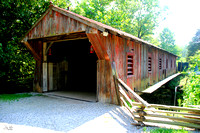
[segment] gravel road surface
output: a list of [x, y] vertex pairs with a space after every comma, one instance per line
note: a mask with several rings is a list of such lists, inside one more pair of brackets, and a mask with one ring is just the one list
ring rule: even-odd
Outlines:
[[124, 113], [123, 108], [118, 106], [93, 102], [87, 102], [69, 99], [56, 97], [44, 96], [32, 96], [32, 97], [20, 99], [19, 101], [4, 102], [0, 100], [0, 133], [15, 133], [30, 132], [28, 133], [43, 132], [53, 133], [62, 132], [77, 133], [81, 132], [94, 133], [104, 133], [108, 132], [113, 133], [133, 133], [142, 132], [142, 128], [139, 129], [131, 124], [133, 122], [128, 114]]

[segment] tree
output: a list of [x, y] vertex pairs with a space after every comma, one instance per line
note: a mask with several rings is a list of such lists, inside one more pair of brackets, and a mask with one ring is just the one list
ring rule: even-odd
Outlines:
[[90, 1], [83, 0], [82, 2], [78, 4], [74, 10], [77, 13], [94, 20], [99, 21], [106, 24], [118, 29], [134, 35], [140, 38], [149, 39], [144, 37], [146, 37], [153, 34], [153, 31], [158, 24], [158, 22], [160, 11], [159, 4], [158, 0], [120, 0], [116, 1], [110, 0], [88, 0]]
[[[57, 6], [61, 8], [66, 9], [71, 6], [72, 6], [72, 4], [70, 0], [48, 0], [50, 1], [54, 4], [53, 5]], [[43, 2], [44, 2], [44, 1], [43, 0]]]
[[34, 64], [34, 60], [33, 58], [27, 50], [25, 46], [20, 43], [20, 39], [31, 27], [34, 23], [42, 14], [48, 8], [49, 4], [49, 2], [44, 2], [41, 0], [36, 1], [28, 0], [10, 0], [6, 1], [0, 1], [0, 13], [1, 11], [0, 18], [0, 63], [0, 79], [1, 91], [6, 88], [7, 88], [8, 84], [11, 88], [11, 82], [16, 85], [19, 80], [24, 80], [23, 78], [26, 76], [33, 77]]
[[160, 43], [159, 47], [163, 48], [165, 50], [177, 55], [179, 55], [180, 51], [180, 48], [176, 45], [175, 44], [174, 33], [169, 30], [168, 28], [164, 28], [162, 32], [160, 33], [159, 38]]
[[[27, 79], [33, 77], [35, 62], [32, 56], [24, 45], [19, 42], [22, 37], [41, 16], [47, 9], [49, 6], [49, 1], [37, 0], [38, 1], [32, 0], [12, 0], [4, 1], [6, 0], [1, 0], [0, 3], [0, 44], [0, 78], [1, 92], [4, 88], [6, 89], [9, 85], [9, 87], [13, 87], [10, 85], [16, 86], [20, 81], [25, 82], [27, 76]], [[60, 0], [53, 0], [53, 4], [63, 8], [66, 8], [71, 4], [69, 0], [62, 1]]]
[[190, 61], [189, 59], [190, 67], [190, 73], [189, 73], [186, 85], [184, 89], [183, 97], [184, 99], [183, 104], [184, 106], [193, 105], [199, 105], [200, 103], [200, 75], [197, 75], [194, 71], [196, 66], [199, 67], [200, 65], [200, 50], [196, 51], [193, 56], [190, 56]]
[[200, 29], [198, 29], [195, 35], [192, 40], [189, 44], [187, 48], [188, 50], [187, 57], [193, 56], [196, 52], [196, 51], [200, 50]]
[[149, 35], [153, 35], [153, 31], [158, 24], [158, 18], [160, 14], [159, 4], [158, 0], [142, 0], [138, 2], [136, 6], [137, 7], [137, 11], [133, 14], [132, 13], [133, 21], [133, 27], [132, 31], [134, 34], [135, 36], [136, 34], [138, 38], [144, 38], [144, 37]]
[[113, 0], [83, 0], [79, 3], [80, 2], [77, 2], [77, 6], [72, 10], [76, 13], [79, 14], [91, 19], [102, 22], [104, 18], [103, 16], [105, 16], [107, 11], [106, 9]]

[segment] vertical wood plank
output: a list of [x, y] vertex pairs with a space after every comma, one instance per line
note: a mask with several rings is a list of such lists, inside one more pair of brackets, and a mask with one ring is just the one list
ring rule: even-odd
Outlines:
[[47, 62], [43, 63], [43, 92], [46, 92], [47, 90], [47, 63], [45, 63]]
[[48, 63], [48, 70], [49, 84], [49, 91], [52, 91], [53, 89], [53, 63]]
[[99, 102], [100, 96], [99, 92], [100, 94], [100, 88], [101, 84], [100, 86], [101, 81], [100, 76], [100, 60], [97, 60], [97, 90], [96, 97], [96, 101]]
[[[118, 83], [118, 77], [116, 69], [116, 65], [114, 61], [112, 64], [112, 73], [114, 81], [115, 86], [115, 92], [117, 97], [117, 101], [118, 105], [120, 105], [121, 107], [122, 104], [120, 100], [119, 88]], [[111, 96], [114, 97], [115, 96], [113, 92], [114, 90], [110, 89], [113, 90], [111, 92]], [[116, 103], [114, 100], [113, 103]], [[113, 97], [112, 99], [114, 99]]]
[[47, 44], [45, 41], [43, 44], [43, 92], [47, 91], [47, 81], [48, 83], [47, 78], [47, 55], [45, 53], [47, 45]]
[[141, 82], [141, 86], [140, 90], [143, 90], [144, 88], [144, 45], [142, 42], [141, 47], [141, 79], [140, 77]]

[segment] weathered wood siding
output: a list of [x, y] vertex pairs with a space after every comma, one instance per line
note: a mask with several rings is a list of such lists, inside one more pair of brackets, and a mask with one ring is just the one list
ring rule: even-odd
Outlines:
[[25, 40], [27, 40], [41, 38], [58, 35], [64, 34], [78, 32], [87, 30], [86, 29], [86, 25], [65, 15], [53, 10], [49, 10], [51, 11], [47, 12], [45, 16], [30, 30], [24, 39]]
[[[176, 71], [176, 67], [174, 63], [175, 63], [176, 57], [164, 51], [160, 50], [156, 48], [140, 42], [132, 40], [129, 40], [115, 35], [109, 34], [108, 36], [104, 36], [98, 31], [95, 32], [93, 31], [94, 36], [88, 35], [90, 34], [87, 34], [89, 39], [91, 38], [91, 43], [93, 44], [96, 43], [97, 45], [98, 40], [102, 40], [98, 44], [98, 48], [96, 49], [103, 49], [99, 52], [97, 51], [97, 55], [104, 60], [108, 58], [104, 56], [108, 56], [110, 64], [113, 62], [117, 63], [116, 64], [116, 68], [119, 78], [120, 78], [124, 81], [133, 89], [135, 88], [138, 91], [142, 91], [150, 86], [154, 84], [175, 73]], [[134, 72], [133, 76], [127, 76], [126, 72], [127, 68], [126, 69], [127, 65], [126, 59], [127, 53], [129, 53], [132, 52], [134, 56], [133, 55], [134, 61]], [[151, 65], [151, 72], [148, 71], [148, 58], [150, 55], [152, 60]], [[159, 69], [159, 58], [161, 58], [161, 63], [162, 67], [163, 68]], [[168, 68], [166, 68], [166, 59], [168, 59]], [[98, 36], [98, 39], [94, 40], [92, 40], [95, 36]], [[106, 84], [106, 82], [102, 82], [101, 84]], [[102, 53], [102, 50], [105, 52], [107, 53]], [[106, 85], [102, 85], [107, 87], [109, 87]], [[109, 80], [110, 82], [110, 79], [106, 79]], [[113, 89], [115, 88], [110, 88]]]
[[[34, 90], [42, 93], [43, 79], [43, 70], [42, 66], [44, 53], [43, 50], [43, 43], [46, 43], [44, 38], [51, 37], [59, 36], [59, 41], [62, 41], [62, 35], [66, 35], [65, 40], [68, 35], [74, 39], [78, 33], [83, 33], [88, 39], [92, 45], [98, 57], [97, 70], [97, 92], [98, 100], [103, 102], [112, 103], [117, 103], [117, 99], [115, 89], [114, 80], [112, 74], [112, 65], [113, 61], [116, 65], [116, 70], [119, 78], [123, 80], [129, 86], [133, 89], [137, 91], [141, 91], [167, 77], [175, 73], [176, 71], [176, 56], [169, 53], [146, 43], [142, 41], [132, 38], [121, 35], [113, 33], [108, 32], [108, 36], [104, 36], [97, 26], [99, 23], [95, 22], [95, 26], [87, 20], [88, 26], [85, 21], [81, 19], [74, 18], [72, 13], [69, 14], [63, 10], [55, 11], [50, 8], [38, 22], [34, 25], [32, 29], [28, 32], [23, 40], [24, 42], [28, 41], [31, 48], [36, 51], [31, 50], [37, 57], [35, 72], [34, 85]], [[47, 77], [48, 90], [55, 90], [61, 87], [62, 83], [58, 82], [60, 76], [54, 74], [59, 73], [63, 70], [60, 67], [63, 65], [54, 63], [49, 66], [49, 70], [47, 70], [47, 74], [57, 78]], [[133, 57], [133, 75], [127, 77], [127, 53], [132, 53]], [[148, 60], [151, 56], [151, 72], [148, 68], [149, 63]], [[163, 65], [159, 70], [159, 64]], [[51, 82], [53, 79], [53, 84], [48, 82]]]

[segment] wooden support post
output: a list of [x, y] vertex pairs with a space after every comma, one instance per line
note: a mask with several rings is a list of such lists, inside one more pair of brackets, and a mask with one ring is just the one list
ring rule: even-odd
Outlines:
[[41, 61], [41, 58], [40, 57], [35, 51], [30, 44], [26, 41], [25, 43], [24, 41], [24, 45], [30, 50], [33, 55], [34, 59], [38, 61]]
[[105, 48], [104, 45], [103, 41], [100, 35], [100, 33], [97, 29], [91, 28], [88, 27], [86, 31], [86, 34], [95, 51], [95, 52], [100, 60], [109, 60], [109, 57]]
[[115, 62], [113, 62], [112, 65], [112, 72], [114, 80], [115, 85], [115, 89], [117, 97], [118, 104], [121, 106], [122, 104], [120, 98], [119, 88], [117, 78], [118, 80], [118, 75], [117, 75]]
[[135, 98], [140, 102], [142, 103], [142, 106], [149, 107], [150, 107], [150, 104], [145, 101], [137, 94], [128, 86], [120, 79], [118, 77], [118, 82], [127, 90], [131, 93], [134, 97]]
[[47, 91], [47, 56], [45, 52], [46, 52], [47, 43], [45, 41], [43, 44], [43, 92]]
[[53, 44], [55, 42], [51, 42], [45, 51], [46, 56], [47, 55], [49, 50]]

